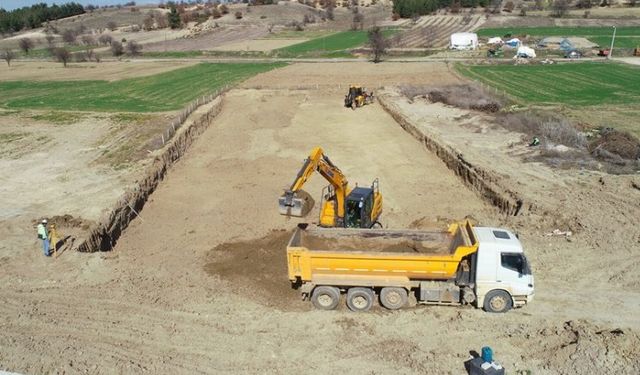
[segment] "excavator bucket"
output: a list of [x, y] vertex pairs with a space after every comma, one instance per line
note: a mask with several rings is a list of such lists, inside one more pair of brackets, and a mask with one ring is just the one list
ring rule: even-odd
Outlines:
[[296, 192], [286, 191], [279, 199], [279, 212], [281, 215], [297, 217], [305, 217], [314, 206], [314, 200], [309, 194], [301, 190]]

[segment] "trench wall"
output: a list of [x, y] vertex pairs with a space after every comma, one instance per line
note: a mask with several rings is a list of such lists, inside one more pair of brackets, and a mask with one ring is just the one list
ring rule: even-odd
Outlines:
[[86, 238], [80, 242], [76, 249], [81, 252], [110, 251], [115, 243], [132, 220], [138, 216], [150, 195], [153, 193], [172, 165], [180, 159], [197, 138], [201, 134], [207, 129], [221, 109], [223, 102], [223, 94], [212, 100], [212, 107], [205, 113], [194, 119], [192, 123], [184, 126], [172, 137], [170, 141], [147, 169], [142, 178], [131, 188], [127, 190], [113, 207], [96, 225], [91, 228]]
[[471, 163], [465, 159], [460, 151], [440, 141], [436, 135], [422, 130], [393, 105], [388, 97], [382, 95], [377, 97], [380, 104], [386, 112], [390, 114], [401, 127], [419, 141], [424, 144], [426, 148], [438, 156], [455, 174], [461, 178], [464, 184], [476, 192], [486, 201], [497, 208], [504, 214], [516, 216], [521, 213], [524, 203], [519, 194], [504, 187], [500, 183], [500, 178], [493, 172]]

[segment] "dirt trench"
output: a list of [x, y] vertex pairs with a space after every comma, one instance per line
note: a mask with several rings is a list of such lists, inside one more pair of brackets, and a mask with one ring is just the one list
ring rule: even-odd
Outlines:
[[486, 201], [497, 208], [504, 214], [516, 216], [521, 213], [525, 203], [518, 193], [501, 186], [499, 177], [489, 171], [466, 160], [460, 151], [439, 141], [434, 135], [423, 132], [404, 115], [398, 111], [381, 95], [377, 99], [383, 109], [407, 132], [423, 144], [430, 151], [443, 161], [448, 168], [461, 178], [464, 184], [476, 192]]
[[221, 110], [223, 103], [223, 96], [219, 96], [210, 103], [204, 105], [201, 109], [194, 112], [192, 121], [189, 125], [190, 118], [186, 120], [187, 124], [172, 138], [171, 142], [154, 160], [140, 181], [132, 188], [126, 191], [106, 216], [101, 219], [89, 232], [86, 239], [82, 240], [76, 249], [81, 252], [110, 251], [131, 221], [137, 217], [141, 216], [141, 212], [146, 202], [165, 176], [170, 167], [180, 159], [194, 142], [210, 125]]

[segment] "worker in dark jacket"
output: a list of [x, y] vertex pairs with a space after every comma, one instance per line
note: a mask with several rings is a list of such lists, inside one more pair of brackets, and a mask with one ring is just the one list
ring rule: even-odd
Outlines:
[[50, 256], [49, 249], [49, 240], [47, 226], [47, 219], [44, 219], [38, 224], [37, 229], [38, 235], [38, 239], [42, 240], [43, 252], [45, 256]]

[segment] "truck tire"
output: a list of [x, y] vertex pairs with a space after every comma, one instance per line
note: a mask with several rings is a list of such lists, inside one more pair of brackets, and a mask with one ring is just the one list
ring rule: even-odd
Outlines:
[[401, 308], [406, 305], [408, 301], [408, 297], [406, 289], [397, 287], [384, 287], [380, 292], [380, 303], [386, 308], [390, 310], [396, 310]]
[[369, 310], [373, 306], [374, 300], [374, 291], [368, 288], [356, 287], [354, 288], [350, 288], [347, 293], [347, 300], [346, 302], [349, 309], [355, 312], [365, 312]]
[[504, 313], [510, 310], [513, 304], [511, 296], [506, 291], [500, 290], [493, 290], [488, 293], [485, 297], [484, 302], [484, 310], [488, 312], [495, 313]]
[[314, 289], [312, 293], [311, 300], [312, 304], [318, 309], [323, 310], [333, 310], [338, 306], [340, 298], [340, 291], [338, 288], [329, 286], [319, 286]]

